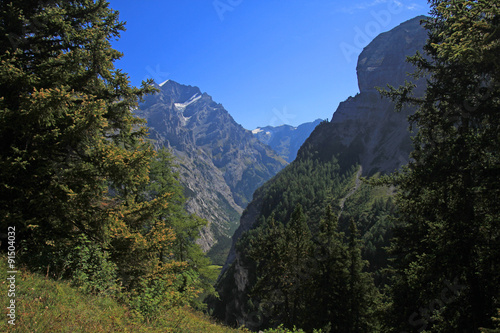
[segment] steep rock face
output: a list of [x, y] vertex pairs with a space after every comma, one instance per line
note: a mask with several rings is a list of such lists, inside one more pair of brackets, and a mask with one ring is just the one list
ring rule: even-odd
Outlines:
[[407, 56], [414, 55], [417, 50], [422, 50], [427, 38], [427, 32], [419, 23], [425, 16], [420, 16], [403, 23], [390, 31], [380, 34], [363, 50], [358, 59], [357, 68], [358, 84], [360, 89], [360, 93], [340, 103], [329, 124], [314, 131], [302, 147], [307, 150], [315, 149], [321, 154], [334, 155], [338, 157], [341, 165], [348, 166], [357, 163], [362, 165], [364, 175], [372, 175], [378, 172], [383, 173], [390, 173], [408, 162], [409, 153], [412, 149], [407, 117], [413, 110], [407, 109], [398, 113], [394, 112], [394, 104], [389, 100], [381, 97], [375, 88], [380, 87], [384, 88], [389, 84], [396, 87], [404, 84], [405, 80], [413, 81], [417, 85], [416, 94], [421, 94], [425, 88], [425, 80], [414, 81], [406, 74], [414, 72], [413, 66], [404, 60]]
[[407, 163], [409, 154], [412, 148], [407, 119], [410, 111], [406, 110], [399, 113], [394, 112], [394, 106], [388, 99], [381, 99], [379, 93], [375, 91], [366, 91], [348, 99], [340, 104], [330, 123], [313, 132], [303, 146], [303, 151], [299, 151], [298, 156], [314, 149], [319, 154], [325, 156], [337, 156], [342, 167], [346, 167], [359, 163], [363, 168], [364, 175], [372, 175], [378, 172], [383, 173], [390, 173], [402, 165]]
[[[382, 99], [375, 86], [385, 87], [388, 83], [395, 86], [403, 85], [405, 79], [410, 79], [405, 75], [414, 71], [411, 65], [405, 62], [407, 56], [421, 50], [427, 37], [425, 30], [419, 23], [423, 17], [417, 17], [402, 24], [390, 31], [377, 36], [363, 51], [359, 57], [357, 69], [360, 92], [354, 97], [350, 97], [339, 105], [330, 122], [324, 122], [314, 130], [299, 150], [296, 161], [307, 159], [318, 158], [327, 160], [335, 156], [341, 168], [345, 170], [354, 165], [359, 164], [364, 175], [372, 175], [378, 172], [385, 174], [392, 172], [408, 162], [409, 154], [412, 149], [411, 136], [407, 119], [412, 110], [405, 110], [396, 114], [394, 104], [387, 99]], [[245, 296], [239, 290], [248, 290], [249, 286], [241, 286], [242, 281], [249, 281], [241, 276], [247, 274], [249, 268], [239, 259], [241, 255], [236, 249], [236, 243], [243, 233], [253, 228], [260, 214], [266, 185], [257, 190], [252, 201], [243, 214], [239, 226], [233, 237], [233, 244], [217, 286], [221, 299], [215, 306], [218, 316], [228, 323], [248, 323], [249, 318], [241, 304], [245, 303]], [[422, 92], [425, 87], [425, 81], [415, 82], [418, 86], [417, 92]], [[279, 174], [270, 181], [277, 181]]]
[[404, 61], [405, 58], [415, 54], [416, 50], [421, 50], [423, 43], [427, 38], [427, 31], [420, 25], [420, 21], [426, 16], [419, 16], [401, 24], [388, 32], [382, 33], [375, 38], [370, 44], [365, 47], [358, 58], [357, 67], [358, 86], [361, 93], [368, 91], [373, 91], [375, 87], [386, 87], [387, 84], [397, 86], [404, 83], [405, 79], [409, 80], [407, 73], [415, 71], [411, 65]]
[[260, 127], [251, 132], [262, 142], [269, 146], [288, 162], [292, 162], [295, 158], [299, 149], [317, 125], [323, 120], [318, 119], [314, 121], [302, 124], [296, 127], [288, 125], [283, 125], [275, 127], [272, 126]]
[[150, 137], [157, 148], [164, 146], [170, 148], [178, 158], [181, 181], [186, 189], [188, 211], [195, 213], [209, 221], [209, 227], [203, 231], [200, 244], [206, 252], [223, 238], [229, 238], [237, 227], [240, 215], [250, 200], [253, 193], [258, 187], [284, 167], [287, 163], [267, 146], [257, 140], [252, 133], [236, 123], [222, 105], [214, 102], [208, 94], [202, 93], [198, 87], [187, 86], [170, 80], [161, 85], [159, 93], [146, 98], [136, 113], [141, 117], [146, 119], [150, 130]]

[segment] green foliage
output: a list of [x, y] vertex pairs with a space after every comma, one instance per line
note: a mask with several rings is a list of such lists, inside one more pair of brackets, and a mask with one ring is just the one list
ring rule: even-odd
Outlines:
[[[59, 1], [45, 2], [17, 1], [2, 3], [0, 9], [2, 33], [0, 39], [0, 139], [1, 143], [0, 174], [0, 219], [4, 228], [7, 224], [16, 227], [23, 251], [18, 254], [34, 269], [51, 266], [51, 272], [57, 276], [64, 268], [64, 251], [56, 251], [60, 246], [77, 247], [81, 235], [85, 234], [100, 247], [115, 252], [125, 251], [112, 245], [117, 235], [111, 229], [122, 230], [125, 234], [140, 232], [127, 215], [134, 211], [133, 190], [147, 181], [148, 163], [154, 152], [143, 140], [146, 130], [142, 125], [143, 121], [134, 117], [131, 111], [137, 104], [138, 98], [154, 90], [146, 84], [140, 89], [130, 87], [126, 75], [115, 69], [113, 63], [122, 55], [110, 47], [110, 39], [118, 36], [124, 25], [118, 21], [117, 12], [108, 8], [107, 2], [79, 1], [75, 2]], [[149, 224], [156, 205], [144, 205], [140, 208], [149, 212]], [[145, 256], [135, 256], [140, 261]]]
[[199, 277], [192, 271], [180, 271], [178, 266], [179, 274], [166, 279], [160, 274], [153, 276], [142, 277], [139, 283], [128, 297], [129, 297], [128, 303], [133, 310], [143, 319], [150, 321], [165, 316], [171, 309], [182, 307], [191, 303], [192, 299], [196, 297], [199, 292], [196, 288]]
[[[244, 329], [236, 330], [216, 323], [205, 315], [201, 313], [188, 308], [174, 308], [155, 320], [145, 321], [127, 306], [117, 301], [115, 297], [103, 294], [93, 295], [81, 292], [81, 289], [73, 287], [70, 283], [63, 281], [55, 281], [38, 274], [31, 273], [21, 268], [18, 272], [16, 278], [16, 317], [15, 326], [9, 324], [6, 317], [0, 321], [0, 331], [21, 333], [36, 332], [98, 332], [102, 333], [113, 332], [135, 332], [139, 333], [148, 332], [205, 332], [210, 333], [249, 332]], [[6, 281], [8, 268], [6, 257], [0, 255], [0, 280]], [[0, 303], [1, 307], [8, 307], [9, 297], [0, 297]], [[1, 295], [7, 295], [7, 283], [0, 283], [0, 291]]]
[[[339, 199], [347, 193], [350, 189], [349, 185], [356, 170], [354, 166], [348, 170], [340, 170], [337, 160], [333, 157], [325, 160], [316, 156], [303, 153], [304, 157], [297, 159], [283, 170], [276, 176], [262, 187], [258, 191], [263, 193], [263, 205], [260, 215], [268, 218], [272, 213], [278, 221], [289, 221], [295, 207], [299, 204], [307, 210], [307, 215], [310, 221], [319, 221], [327, 204]], [[317, 225], [310, 225], [313, 232], [317, 229]]]
[[119, 37], [124, 25], [106, 1], [22, 1], [0, 2], [0, 228], [15, 227], [19, 261], [34, 271], [41, 271], [54, 278], [69, 278], [84, 291], [119, 296], [147, 319], [188, 303], [193, 305], [201, 303], [196, 298], [202, 291], [213, 292], [212, 285], [216, 272], [195, 241], [206, 221], [187, 213], [184, 208], [185, 201], [170, 156], [165, 152], [156, 153], [146, 139], [147, 130], [142, 119], [137, 118], [132, 111], [144, 95], [157, 91], [148, 81], [139, 88], [131, 87], [126, 74], [113, 65], [122, 55], [111, 47], [111, 39]]
[[73, 285], [77, 286], [87, 293], [115, 295], [119, 290], [116, 264], [112, 262], [107, 251], [105, 251], [97, 245], [91, 241], [83, 234], [74, 248], [69, 249], [70, 252], [65, 260], [66, 269], [72, 272], [71, 278]]
[[232, 238], [223, 236], [218, 236], [218, 242], [213, 246], [210, 249], [207, 253], [207, 257], [209, 257], [213, 264], [222, 266], [225, 262], [229, 253], [229, 251], [232, 245]]
[[393, 182], [399, 187], [397, 202], [404, 223], [396, 232], [392, 252], [395, 256], [395, 274], [392, 291], [393, 301], [391, 323], [397, 330], [427, 330], [435, 332], [477, 331], [480, 326], [491, 327], [491, 318], [499, 306], [500, 292], [500, 242], [498, 224], [500, 213], [498, 202], [500, 191], [499, 128], [500, 92], [498, 52], [499, 48], [500, 8], [497, 2], [489, 0], [473, 1], [432, 1], [432, 17], [426, 24], [430, 36], [425, 48], [426, 56], [418, 54], [409, 60], [417, 66], [416, 76], [429, 75], [429, 83], [424, 97], [420, 100], [412, 96], [412, 85], [384, 93], [402, 105], [409, 102], [419, 105], [417, 111], [410, 119], [418, 130], [410, 163], [403, 171], [393, 177]]
[[285, 230], [283, 224], [275, 221], [272, 216], [268, 222], [264, 222], [259, 230], [255, 231], [259, 234], [251, 240], [251, 246], [248, 250], [248, 256], [256, 262], [255, 272], [258, 278], [252, 290], [253, 298], [261, 303], [260, 308], [267, 311], [267, 319], [270, 324], [278, 324], [284, 321], [284, 317], [289, 306], [286, 297], [288, 297], [290, 292], [286, 274], [291, 268], [283, 260], [286, 249]]
[[183, 274], [185, 282], [189, 285], [203, 291], [201, 298], [199, 299], [192, 298], [190, 304], [199, 308], [204, 306], [201, 302], [206, 296], [215, 294], [213, 285], [218, 275], [218, 271], [211, 268], [211, 262], [195, 241], [199, 238], [202, 227], [206, 226], [207, 221], [187, 212], [185, 208], [185, 204], [186, 200], [183, 193], [183, 189], [179, 181], [179, 175], [174, 170], [176, 166], [174, 158], [170, 152], [165, 149], [161, 149], [151, 164], [150, 182], [145, 189], [145, 196], [149, 198], [168, 196], [168, 205], [161, 210], [159, 217], [166, 222], [166, 226], [172, 229], [176, 236], [169, 254], [163, 253], [164, 259], [173, 260], [186, 263]]
[[374, 319], [374, 311], [378, 297], [371, 275], [363, 271], [367, 263], [361, 259], [360, 243], [354, 223], [351, 223], [351, 231], [347, 244], [343, 234], [338, 229], [337, 219], [329, 206], [319, 224], [319, 232], [314, 238], [306, 224], [307, 219], [300, 204], [292, 214], [291, 219], [286, 228], [272, 216], [260, 224], [251, 237], [247, 254], [255, 262], [256, 282], [252, 288], [248, 307], [257, 311], [262, 319], [261, 327], [283, 325], [288, 328], [297, 326], [307, 330], [319, 329], [348, 332], [368, 332], [375, 331], [377, 325]]
[[344, 233], [340, 232], [337, 218], [332, 211], [331, 206], [327, 206], [324, 216], [320, 222], [320, 228], [315, 244], [315, 256], [316, 270], [312, 273], [315, 287], [312, 291], [312, 296], [309, 315], [312, 322], [316, 323], [317, 327], [328, 327], [334, 331], [346, 326], [345, 320], [347, 288], [347, 280], [349, 269], [346, 261], [347, 251], [347, 247], [344, 241]]
[[168, 196], [168, 205], [161, 210], [160, 214], [160, 218], [166, 221], [166, 225], [174, 230], [176, 237], [173, 244], [174, 246], [172, 250], [174, 258], [179, 261], [196, 260], [200, 261], [204, 257], [199, 246], [193, 242], [199, 237], [202, 227], [206, 226], [207, 221], [187, 212], [185, 208], [185, 198], [183, 193], [183, 189], [179, 181], [179, 175], [173, 170], [176, 166], [172, 154], [163, 148], [157, 154], [151, 165], [150, 181], [147, 185], [146, 190], [147, 196], [154, 198]]
[[249, 251], [249, 255], [256, 261], [258, 280], [252, 292], [259, 300], [261, 307], [265, 311], [271, 311], [265, 315], [274, 323], [283, 323], [288, 327], [295, 325], [301, 325], [306, 319], [302, 317], [306, 312], [307, 302], [311, 280], [307, 271], [308, 262], [312, 254], [312, 238], [301, 206], [298, 205], [293, 213], [286, 230], [281, 223], [276, 223], [271, 216], [268, 227], [260, 228], [260, 233]]
[[[387, 189], [373, 189], [367, 185], [362, 185], [353, 192], [358, 167], [340, 168], [335, 158], [324, 156], [319, 153], [302, 149], [299, 157], [259, 190], [255, 196], [262, 198], [262, 206], [255, 228], [243, 234], [236, 245], [240, 255], [239, 264], [249, 271], [247, 296], [234, 301], [246, 305], [244, 311], [254, 317], [247, 325], [254, 330], [282, 325], [290, 330], [294, 325], [308, 331], [321, 328], [326, 331], [371, 332], [379, 330], [380, 312], [379, 295], [362, 254], [363, 240], [351, 240], [351, 248], [343, 231], [348, 231], [350, 217], [361, 218], [366, 210], [373, 211], [375, 215], [358, 223], [367, 236], [370, 231], [390, 229], [389, 221], [376, 214], [390, 214], [394, 206], [387, 197], [391, 194]], [[229, 302], [227, 295], [233, 294], [236, 287], [229, 277], [235, 274], [230, 267], [220, 280], [223, 287], [224, 302]], [[346, 196], [344, 211], [340, 214], [343, 225], [339, 225], [337, 218], [340, 212], [339, 204]], [[373, 241], [378, 246], [388, 244], [389, 232], [385, 239]], [[374, 270], [378, 272], [386, 268], [384, 258]], [[383, 250], [376, 247], [374, 257]]]
[[[393, 235], [392, 230], [397, 225], [398, 211], [393, 199], [393, 194], [389, 187], [383, 186], [372, 186], [363, 182], [356, 192], [345, 201], [344, 210], [339, 218], [339, 225], [349, 225], [351, 219], [356, 221], [363, 242], [362, 251], [362, 257], [369, 262], [368, 271], [373, 273], [375, 282], [378, 287], [383, 287], [389, 280], [387, 268], [389, 263], [389, 254], [385, 249], [389, 247]], [[371, 180], [378, 179], [375, 175]]]
[[362, 271], [368, 263], [361, 258], [361, 251], [358, 231], [354, 220], [351, 220], [349, 227], [348, 252], [347, 253], [349, 272], [348, 270], [346, 301], [347, 299], [347, 325], [343, 330], [347, 332], [374, 332], [378, 324], [374, 319], [375, 307], [378, 298], [377, 291], [374, 285], [373, 280], [370, 274]]

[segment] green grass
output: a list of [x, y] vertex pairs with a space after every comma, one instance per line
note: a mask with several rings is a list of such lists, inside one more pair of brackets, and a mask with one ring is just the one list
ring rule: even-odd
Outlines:
[[8, 323], [7, 308], [10, 297], [8, 297], [7, 260], [5, 256], [0, 256], [0, 286], [2, 310], [2, 317], [0, 321], [0, 332], [162, 332], [249, 332], [243, 329], [238, 330], [226, 327], [216, 323], [209, 317], [199, 312], [189, 308], [179, 308], [166, 312], [157, 320], [149, 323], [140, 320], [124, 305], [109, 297], [84, 294], [65, 281], [55, 281], [38, 274], [34, 274], [22, 269], [16, 274], [16, 314], [15, 326]]

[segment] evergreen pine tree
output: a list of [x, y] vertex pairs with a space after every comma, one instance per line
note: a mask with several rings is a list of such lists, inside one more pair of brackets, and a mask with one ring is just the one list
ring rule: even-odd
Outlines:
[[[118, 20], [118, 12], [108, 8], [108, 2], [99, 0], [53, 1], [18, 0], [0, 2], [0, 211], [1, 229], [6, 230], [7, 226], [16, 227], [18, 257], [32, 269], [42, 269], [56, 276], [82, 275], [89, 267], [81, 267], [83, 262], [93, 266], [96, 260], [102, 261], [98, 267], [116, 267], [117, 271], [105, 271], [108, 281], [117, 276], [129, 291], [140, 285], [163, 285], [161, 294], [174, 285], [175, 276], [185, 265], [175, 260], [161, 261], [161, 254], [169, 252], [176, 237], [160, 216], [168, 203], [168, 194], [162, 195], [148, 201], [143, 201], [141, 191], [149, 180], [149, 170], [154, 151], [145, 139], [144, 121], [135, 117], [132, 111], [142, 96], [155, 90], [148, 81], [140, 88], [131, 87], [127, 76], [113, 65], [122, 55], [111, 47], [110, 40], [118, 37], [125, 24]], [[97, 258], [77, 260], [87, 253], [103, 253]]]
[[259, 303], [260, 311], [262, 318], [262, 324], [266, 325], [276, 325], [282, 323], [285, 317], [285, 302], [284, 291], [286, 287], [284, 278], [286, 269], [285, 262], [286, 249], [285, 230], [283, 224], [275, 220], [273, 215], [267, 219], [264, 219], [256, 231], [257, 235], [252, 240], [250, 244], [248, 256], [254, 260], [256, 264], [256, 271], [257, 280], [251, 291], [251, 297]]
[[283, 291], [285, 298], [285, 304], [286, 318], [285, 325], [291, 328], [294, 326], [303, 327], [305, 323], [309, 321], [308, 314], [309, 312], [306, 306], [310, 297], [312, 278], [311, 272], [312, 242], [312, 238], [302, 206], [299, 204], [295, 209], [285, 231], [286, 246], [286, 250], [284, 259], [285, 263], [285, 274], [283, 277], [285, 287]]
[[315, 250], [313, 260], [316, 262], [315, 269], [312, 273], [314, 286], [310, 301], [310, 314], [311, 322], [315, 328], [329, 327], [334, 331], [340, 331], [348, 326], [346, 312], [347, 306], [346, 302], [347, 296], [348, 267], [346, 266], [347, 260], [347, 248], [344, 242], [344, 234], [338, 230], [338, 225], [337, 218], [333, 213], [330, 205], [328, 205], [322, 218], [319, 225], [319, 232], [314, 246]]
[[372, 276], [368, 273], [363, 271], [368, 263], [361, 258], [361, 248], [358, 230], [354, 220], [350, 220], [347, 259], [348, 274], [347, 281], [347, 326], [341, 331], [357, 333], [374, 331], [377, 324], [374, 314], [376, 308], [378, 293], [373, 282]]
[[307, 304], [310, 304], [312, 275], [310, 269], [311, 265], [312, 245], [311, 234], [306, 222], [306, 218], [299, 204], [294, 211], [288, 224], [284, 227], [282, 223], [276, 222], [273, 216], [259, 226], [256, 237], [252, 242], [249, 255], [257, 263], [256, 271], [257, 281], [252, 289], [251, 296], [259, 301], [262, 314], [266, 319], [262, 321], [271, 325], [283, 324], [287, 327], [302, 327], [309, 322]]
[[479, 327], [491, 327], [491, 318], [499, 306], [500, 292], [500, 230], [497, 225], [500, 218], [500, 163], [499, 154], [500, 66], [498, 55], [500, 51], [500, 6], [493, 0], [475, 1], [456, 0], [452, 1], [431, 1], [432, 17], [425, 23], [430, 37], [425, 47], [426, 57], [418, 54], [410, 59], [417, 67], [417, 75], [429, 75], [427, 90], [422, 100], [412, 97], [413, 85], [409, 84], [399, 89], [386, 92], [402, 106], [406, 101], [420, 106], [410, 119], [418, 130], [410, 164], [393, 178], [399, 188], [397, 203], [401, 211], [403, 224], [396, 234], [393, 250], [396, 272], [393, 289], [392, 324], [399, 330], [444, 332], [477, 331]]

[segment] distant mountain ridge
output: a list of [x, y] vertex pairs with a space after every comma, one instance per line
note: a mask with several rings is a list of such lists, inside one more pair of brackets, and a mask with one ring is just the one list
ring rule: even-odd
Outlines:
[[187, 210], [208, 220], [210, 225], [204, 230], [200, 244], [206, 252], [218, 244], [225, 243], [226, 251], [233, 232], [238, 226], [240, 214], [252, 198], [252, 194], [257, 188], [288, 164], [269, 147], [256, 139], [252, 133], [236, 123], [222, 105], [217, 103], [206, 93], [202, 93], [198, 87], [183, 85], [169, 79], [159, 87], [160, 93], [146, 97], [135, 114], [145, 119], [150, 129], [150, 137], [157, 148], [168, 147], [179, 160], [179, 173], [188, 198]]
[[322, 122], [321, 118], [314, 121], [302, 124], [296, 127], [289, 125], [283, 125], [275, 127], [272, 126], [258, 127], [251, 132], [262, 142], [268, 145], [273, 149], [288, 162], [292, 162], [296, 157], [299, 149], [317, 125]]

